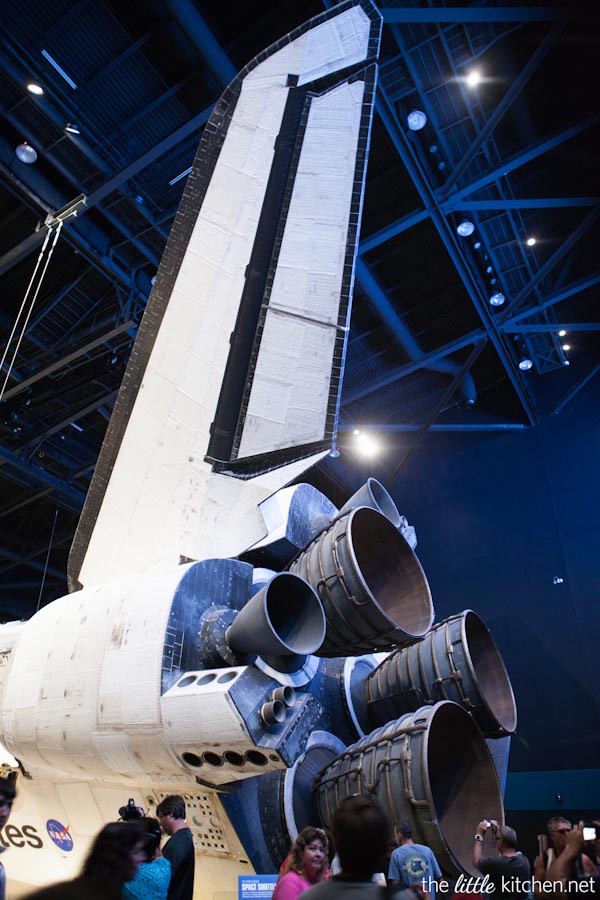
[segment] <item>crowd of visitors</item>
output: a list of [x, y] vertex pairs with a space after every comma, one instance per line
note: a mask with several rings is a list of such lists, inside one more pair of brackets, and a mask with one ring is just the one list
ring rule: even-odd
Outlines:
[[[186, 811], [184, 798], [179, 795], [169, 795], [157, 806], [157, 818], [147, 817], [132, 801], [119, 812], [128, 811], [127, 819], [109, 823], [102, 828], [95, 838], [80, 873], [76, 878], [44, 887], [27, 895], [27, 900], [193, 900], [195, 853], [191, 832], [185, 820]], [[16, 793], [12, 779], [0, 778], [0, 832], [7, 823]], [[4, 867], [0, 863], [0, 900], [6, 900]], [[169, 836], [162, 852], [160, 846], [163, 833]]]
[[[411, 823], [403, 820], [394, 824], [395, 849], [390, 846], [391, 825], [380, 803], [370, 794], [346, 798], [334, 813], [330, 835], [321, 827], [304, 827], [297, 837], [281, 867], [272, 900], [413, 900], [436, 900], [436, 887], [452, 900], [465, 900], [474, 896], [471, 888], [465, 888], [444, 878], [432, 848], [414, 841]], [[193, 900], [195, 852], [191, 831], [187, 824], [185, 802], [180, 795], [168, 795], [157, 807], [156, 818], [149, 817], [131, 802], [119, 811], [125, 821], [112, 822], [104, 826], [95, 838], [79, 875], [75, 879], [45, 887], [28, 895], [30, 900]], [[587, 828], [582, 821], [575, 825], [562, 816], [553, 816], [546, 825], [550, 847], [544, 846], [534, 862], [533, 876], [528, 858], [519, 850], [515, 829], [484, 818], [475, 827], [472, 856], [473, 867], [481, 874], [474, 893], [488, 898], [493, 895], [500, 900], [527, 900], [531, 895], [573, 898], [576, 893], [600, 894], [600, 819]], [[16, 794], [13, 779], [0, 778], [0, 831], [6, 826]], [[490, 832], [497, 852], [483, 854], [484, 839]], [[0, 900], [5, 900], [5, 872], [0, 862]], [[163, 834], [169, 837], [161, 851], [161, 841]]]

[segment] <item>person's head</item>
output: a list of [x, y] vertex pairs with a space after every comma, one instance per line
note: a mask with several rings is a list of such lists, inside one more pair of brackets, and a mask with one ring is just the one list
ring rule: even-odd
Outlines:
[[13, 781], [7, 778], [0, 777], [0, 830], [6, 823], [10, 816], [14, 799], [16, 795], [16, 790]]
[[135, 821], [143, 830], [145, 841], [145, 862], [151, 861], [155, 858], [156, 852], [160, 845], [162, 834], [161, 827], [157, 818], [145, 817]]
[[324, 830], [316, 827], [308, 826], [299, 833], [291, 849], [288, 867], [288, 871], [292, 870], [305, 876], [309, 881], [314, 882], [322, 880], [328, 865], [328, 843], [327, 836]]
[[397, 844], [401, 846], [407, 841], [412, 839], [412, 825], [406, 820], [405, 820], [395, 822], [394, 831]]
[[110, 888], [119, 888], [126, 882], [134, 878], [140, 865], [146, 858], [144, 829], [136, 822], [112, 822], [103, 827], [96, 837], [83, 866], [82, 876]]
[[367, 879], [381, 867], [381, 861], [387, 850], [391, 829], [389, 821], [383, 809], [376, 799], [368, 794], [348, 798], [340, 804], [333, 815], [332, 826], [332, 835], [341, 864], [343, 874], [357, 879]]
[[515, 830], [508, 826], [500, 826], [495, 833], [495, 838], [501, 850], [504, 848], [510, 850], [516, 850], [517, 846], [517, 836]]
[[572, 829], [572, 823], [566, 818], [559, 816], [553, 816], [548, 820], [547, 827], [548, 834], [557, 853], [560, 854], [565, 847], [566, 843], [566, 836]]
[[158, 806], [156, 811], [156, 815], [161, 827], [166, 834], [171, 835], [185, 824], [186, 809], [183, 797], [179, 795], [167, 795]]

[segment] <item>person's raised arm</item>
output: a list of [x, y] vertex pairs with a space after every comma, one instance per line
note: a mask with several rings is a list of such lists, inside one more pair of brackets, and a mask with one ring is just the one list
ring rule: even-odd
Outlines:
[[560, 881], [569, 879], [574, 873], [574, 866], [576, 858], [582, 852], [584, 844], [583, 837], [583, 823], [581, 820], [571, 831], [566, 834], [566, 844], [564, 849], [560, 855], [555, 859], [549, 867], [546, 874], [546, 879], [550, 881]]
[[473, 864], [475, 868], [479, 869], [479, 864], [482, 857], [482, 853], [484, 836], [488, 826], [486, 821], [482, 821], [478, 823], [474, 839], [472, 855]]

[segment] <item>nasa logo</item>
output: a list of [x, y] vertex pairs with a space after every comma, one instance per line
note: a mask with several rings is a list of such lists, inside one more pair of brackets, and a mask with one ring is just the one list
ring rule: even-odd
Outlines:
[[62, 850], [68, 852], [72, 850], [74, 845], [73, 839], [68, 830], [69, 826], [64, 826], [58, 821], [53, 819], [49, 819], [46, 824], [47, 831], [50, 838], [57, 847]]

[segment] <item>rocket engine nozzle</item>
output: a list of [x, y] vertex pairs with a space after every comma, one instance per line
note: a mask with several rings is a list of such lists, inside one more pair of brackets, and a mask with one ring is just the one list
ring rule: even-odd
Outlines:
[[451, 700], [460, 704], [471, 713], [487, 737], [496, 738], [513, 733], [516, 729], [517, 716], [516, 703], [506, 668], [490, 632], [476, 613], [471, 610], [466, 610], [437, 624], [422, 640], [391, 655], [369, 674], [365, 683], [365, 698], [368, 712], [365, 727], [382, 725], [427, 703], [434, 703], [440, 700]]
[[249, 655], [259, 655], [264, 658], [287, 656], [305, 656], [319, 650], [325, 635], [325, 616], [320, 600], [313, 588], [298, 575], [287, 572], [276, 574], [241, 610], [224, 635], [228, 645], [234, 653]]
[[317, 591], [324, 608], [327, 624], [326, 637], [317, 655], [328, 657], [347, 655], [355, 656], [378, 650], [384, 651], [411, 643], [429, 630], [433, 621], [433, 604], [427, 579], [413, 550], [386, 515], [370, 507], [358, 507], [335, 519], [290, 566], [291, 571], [301, 576]]
[[323, 768], [312, 785], [320, 819], [328, 827], [341, 800], [354, 794], [372, 792], [387, 810], [391, 820], [407, 819], [411, 823], [416, 839], [431, 847], [444, 871], [453, 874], [467, 873], [477, 874], [472, 865], [473, 826], [482, 808], [501, 823], [504, 819], [502, 796], [494, 764], [483, 734], [472, 717], [459, 705], [450, 701], [441, 701], [433, 706], [425, 706], [372, 732], [344, 750]]

